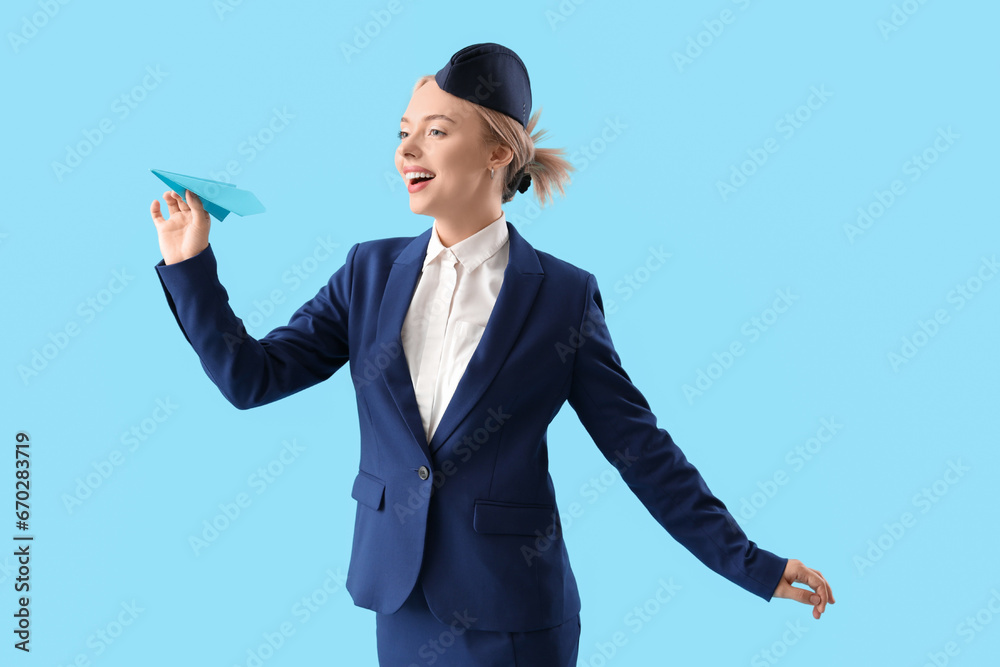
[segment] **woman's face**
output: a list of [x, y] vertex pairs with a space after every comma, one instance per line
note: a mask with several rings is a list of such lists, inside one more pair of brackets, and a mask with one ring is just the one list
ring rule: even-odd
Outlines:
[[[400, 141], [395, 154], [395, 165], [408, 188], [411, 211], [452, 222], [481, 209], [492, 198], [499, 200], [499, 186], [493, 187], [499, 180], [490, 180], [492, 147], [485, 145], [482, 139], [482, 119], [459, 98], [443, 91], [432, 78], [414, 93], [403, 115], [400, 126]], [[413, 185], [405, 174], [416, 167], [435, 176], [429, 181]]]

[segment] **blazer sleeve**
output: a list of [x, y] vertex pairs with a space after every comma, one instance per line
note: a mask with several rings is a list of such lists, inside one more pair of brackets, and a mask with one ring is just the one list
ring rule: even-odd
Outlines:
[[279, 326], [258, 340], [250, 336], [230, 306], [227, 292], [219, 281], [214, 253], [210, 244], [200, 254], [168, 266], [162, 259], [155, 267], [168, 304], [184, 336], [196, 352], [207, 375], [234, 406], [242, 410], [260, 406], [290, 395], [328, 378], [349, 360], [348, 333], [348, 316], [352, 286], [353, 266], [358, 244], [350, 248], [345, 262], [315, 296], [295, 311], [287, 325]]
[[787, 560], [761, 548], [748, 538], [721, 500], [713, 495], [700, 473], [686, 458], [667, 431], [657, 426], [657, 421], [647, 402], [622, 367], [605, 320], [601, 295], [594, 274], [588, 274], [584, 312], [580, 327], [568, 400], [603, 455], [615, 466], [628, 486], [658, 522], [680, 543], [709, 568], [741, 587], [769, 601], [782, 576]]

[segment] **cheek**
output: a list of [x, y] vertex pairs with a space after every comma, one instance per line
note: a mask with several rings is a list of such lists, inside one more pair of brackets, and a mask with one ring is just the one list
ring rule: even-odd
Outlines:
[[445, 156], [441, 156], [440, 163], [447, 164], [450, 180], [468, 183], [476, 177], [475, 171], [479, 168], [477, 162], [471, 154], [467, 151], [454, 151]]

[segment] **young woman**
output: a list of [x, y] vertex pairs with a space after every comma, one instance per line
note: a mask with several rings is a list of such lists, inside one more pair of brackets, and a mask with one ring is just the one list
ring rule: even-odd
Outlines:
[[546, 427], [567, 400], [601, 451], [660, 524], [708, 567], [761, 598], [784, 597], [811, 605], [816, 619], [835, 598], [820, 572], [756, 547], [656, 419], [620, 364], [606, 322], [595, 276], [532, 246], [506, 221], [501, 205], [534, 184], [541, 205], [567, 181], [570, 167], [557, 150], [538, 148], [528, 74], [521, 59], [507, 47], [488, 42], [460, 49], [436, 75], [419, 78], [401, 121], [395, 165], [408, 187], [412, 212], [433, 217], [433, 226], [418, 236], [357, 242], [330, 280], [282, 326], [258, 340], [250, 337], [229, 306], [208, 238], [210, 220], [196, 194], [165, 192], [170, 218], [162, 218], [157, 200], [150, 206], [164, 259], [155, 266], [173, 314], [211, 379], [239, 410], [270, 403], [326, 379], [348, 362], [356, 391], [362, 452], [352, 494], [358, 504], [347, 587], [356, 605], [374, 610], [380, 665], [505, 665], [558, 667], [576, 665], [580, 631], [578, 590], [568, 558], [548, 464]]

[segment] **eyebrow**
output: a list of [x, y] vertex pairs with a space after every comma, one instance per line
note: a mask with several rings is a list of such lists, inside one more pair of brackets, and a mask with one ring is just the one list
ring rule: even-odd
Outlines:
[[[440, 119], [453, 123], [456, 123], [456, 121], [449, 117], [443, 114], [432, 114], [424, 117], [424, 121]], [[401, 118], [401, 122], [409, 122], [405, 116]]]

